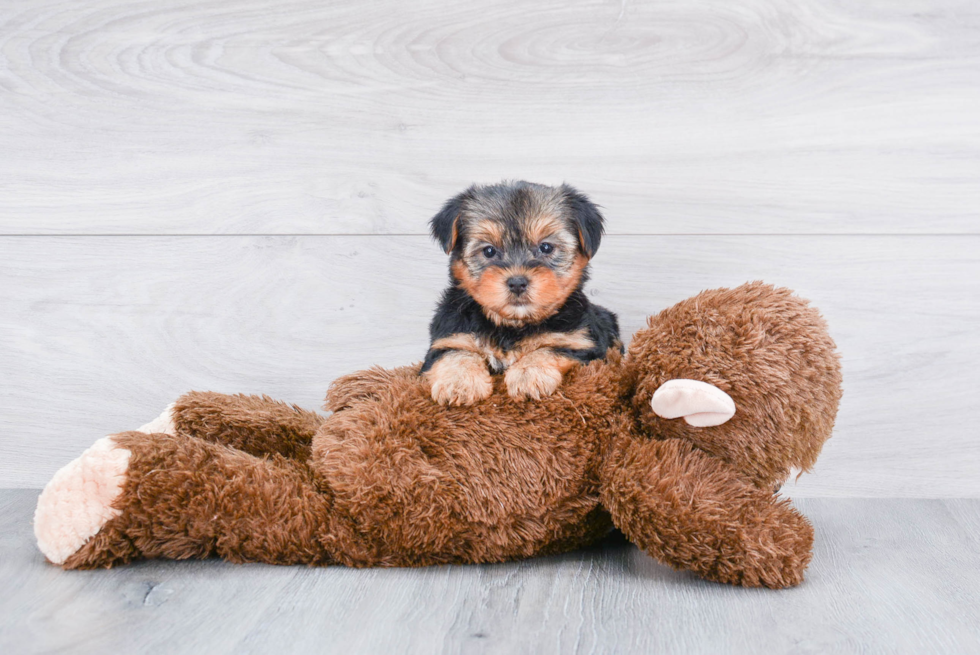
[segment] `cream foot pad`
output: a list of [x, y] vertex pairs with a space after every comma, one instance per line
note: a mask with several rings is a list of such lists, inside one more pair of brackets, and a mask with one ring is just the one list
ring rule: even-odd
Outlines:
[[96, 442], [79, 457], [58, 471], [44, 489], [39, 498], [34, 518], [34, 529], [39, 548], [52, 563], [61, 564], [81, 547], [111, 519], [119, 515], [120, 511], [110, 506], [121, 491], [131, 454], [129, 450], [117, 447], [110, 437], [104, 437]]
[[140, 427], [136, 431], [148, 434], [159, 433], [164, 433], [170, 435], [176, 435], [173, 419], [173, 415], [175, 403], [170, 403], [165, 409], [156, 419]]

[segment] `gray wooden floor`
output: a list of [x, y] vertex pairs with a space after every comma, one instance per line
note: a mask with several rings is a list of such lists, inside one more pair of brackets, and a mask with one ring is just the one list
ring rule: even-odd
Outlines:
[[33, 545], [30, 522], [37, 491], [3, 490], [0, 497], [0, 653], [92, 652], [308, 653], [708, 653], [980, 653], [980, 500], [804, 499], [797, 502], [814, 523], [817, 535], [814, 558], [803, 586], [778, 592], [717, 585], [661, 566], [624, 541], [612, 539], [590, 550], [509, 564], [440, 567], [417, 570], [367, 570], [233, 565], [217, 561], [149, 561], [109, 571], [65, 572], [45, 563]]

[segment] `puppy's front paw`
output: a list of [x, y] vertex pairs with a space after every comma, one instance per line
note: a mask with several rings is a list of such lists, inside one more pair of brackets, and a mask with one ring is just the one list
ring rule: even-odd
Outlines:
[[509, 395], [513, 398], [520, 400], [531, 398], [536, 400], [553, 394], [560, 384], [563, 377], [563, 369], [551, 362], [535, 360], [541, 359], [528, 357], [517, 362], [508, 369], [505, 374], [505, 382]]
[[471, 353], [461, 352], [448, 353], [438, 360], [426, 374], [431, 383], [431, 394], [433, 399], [440, 404], [471, 405], [490, 396], [493, 389], [492, 379], [484, 361]]

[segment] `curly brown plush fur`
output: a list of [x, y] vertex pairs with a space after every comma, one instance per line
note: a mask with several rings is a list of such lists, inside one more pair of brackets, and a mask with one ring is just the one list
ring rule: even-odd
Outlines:
[[[822, 320], [804, 301], [783, 290], [756, 283], [735, 289], [705, 292], [650, 319], [623, 357], [612, 349], [607, 359], [572, 369], [555, 395], [521, 404], [509, 398], [503, 378], [495, 376], [492, 396], [469, 407], [435, 404], [417, 366], [388, 370], [375, 368], [338, 379], [329, 390], [326, 407], [334, 413], [328, 419], [266, 398], [193, 393], [178, 400], [172, 415], [174, 434], [129, 432], [111, 436], [111, 447], [130, 454], [108, 521], [75, 552], [61, 562], [65, 568], [105, 567], [143, 557], [185, 558], [218, 555], [229, 560], [362, 566], [413, 566], [459, 562], [494, 562], [574, 549], [602, 537], [614, 524], [649, 554], [674, 567], [694, 570], [708, 579], [750, 586], [783, 587], [801, 582], [814, 537], [809, 522], [771, 492], [792, 467], [809, 468], [830, 433], [840, 394], [840, 366]], [[703, 429], [655, 415], [650, 408], [651, 395], [664, 381], [678, 378], [703, 379], [731, 394], [738, 410], [727, 424]], [[39, 521], [49, 528], [54, 504], [39, 501]]]
[[[630, 367], [639, 378], [631, 403], [646, 432], [657, 437], [682, 439], [727, 462], [758, 486], [770, 488], [786, 480], [790, 467], [809, 470], [831, 432], [841, 396], [841, 372], [835, 345], [820, 314], [791, 291], [756, 282], [731, 289], [707, 290], [648, 319], [647, 328], [636, 333], [629, 348]], [[738, 408], [734, 417], [723, 425], [699, 429], [681, 421], [663, 419], [652, 412], [650, 401], [654, 391], [669, 379], [696, 379], [712, 384], [729, 394]]]

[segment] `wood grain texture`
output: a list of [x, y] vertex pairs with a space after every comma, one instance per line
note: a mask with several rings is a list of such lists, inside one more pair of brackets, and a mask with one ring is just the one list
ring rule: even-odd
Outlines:
[[965, 653], [980, 650], [980, 556], [975, 535], [950, 513], [950, 506], [980, 522], [980, 500], [806, 499], [797, 502], [814, 523], [817, 535], [814, 558], [803, 586], [787, 590], [742, 589], [712, 583], [661, 566], [627, 542], [612, 538], [593, 548], [558, 556], [497, 565], [370, 570], [232, 565], [213, 560], [180, 562], [150, 561], [106, 571], [61, 571], [46, 563], [34, 545], [30, 522], [37, 491], [3, 490], [0, 501], [0, 651], [11, 653], [81, 652], [336, 653], [685, 653]]
[[[427, 343], [427, 324], [446, 278], [444, 255], [426, 237], [228, 237], [0, 237], [0, 344], [0, 487], [40, 487], [62, 466], [101, 436], [144, 424], [177, 396], [190, 389], [267, 394], [317, 409], [329, 382], [342, 374], [377, 364], [391, 367], [422, 359]], [[786, 488], [793, 496], [882, 496], [931, 497], [980, 495], [980, 460], [974, 416], [980, 414], [980, 265], [980, 237], [732, 236], [614, 237], [607, 238], [594, 261], [590, 297], [620, 314], [624, 336], [642, 327], [645, 317], [701, 290], [759, 279], [794, 288], [823, 311], [843, 355], [845, 392], [836, 431], [813, 472]]]
[[447, 196], [476, 181], [523, 178], [550, 183], [566, 180], [589, 192], [607, 209], [613, 234], [841, 233], [979, 233], [980, 217], [980, 5], [970, 0], [913, 0], [897, 3], [771, 0], [731, 3], [682, 0], [494, 2], [220, 1], [12, 0], [0, 5], [0, 234], [423, 233], [425, 221]]
[[513, 178], [576, 184], [603, 205], [611, 234], [595, 260], [591, 297], [619, 313], [627, 336], [650, 314], [705, 288], [761, 279], [795, 288], [824, 310], [844, 357], [845, 394], [837, 429], [813, 473], [786, 487], [817, 527], [815, 557], [805, 586], [782, 592], [728, 588], [669, 571], [620, 540], [577, 553], [504, 565], [379, 571], [232, 566], [217, 562], [149, 562], [108, 572], [61, 572], [43, 563], [29, 527], [37, 491], [0, 490], [0, 653], [92, 652], [817, 653], [975, 652], [980, 650], [980, 500], [839, 499], [826, 496], [979, 497], [980, 323], [980, 5], [972, 0], [904, 0], [900, 2], [643, 0], [521, 2], [228, 0], [8, 0], [0, 5], [0, 338], [0, 487], [37, 487], [101, 435], [142, 424], [185, 389], [265, 393], [315, 409], [331, 379], [369, 364], [396, 365], [422, 358], [426, 326], [445, 279], [444, 260], [424, 235], [427, 220], [447, 197], [471, 183]]

